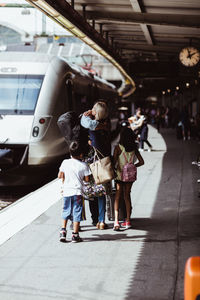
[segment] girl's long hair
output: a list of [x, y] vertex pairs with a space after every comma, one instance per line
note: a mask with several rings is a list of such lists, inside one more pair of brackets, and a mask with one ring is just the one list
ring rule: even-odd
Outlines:
[[121, 129], [120, 136], [119, 144], [123, 146], [124, 146], [126, 152], [131, 152], [137, 149], [136, 142], [135, 143], [136, 136], [132, 130], [133, 129], [127, 128], [129, 127], [125, 127]]

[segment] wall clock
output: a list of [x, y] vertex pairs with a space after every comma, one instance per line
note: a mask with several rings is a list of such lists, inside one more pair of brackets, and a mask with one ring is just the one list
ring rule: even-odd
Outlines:
[[193, 67], [193, 66], [197, 65], [200, 60], [200, 54], [199, 50], [194, 47], [190, 46], [184, 48], [180, 51], [179, 56], [180, 62], [185, 66], [189, 67]]

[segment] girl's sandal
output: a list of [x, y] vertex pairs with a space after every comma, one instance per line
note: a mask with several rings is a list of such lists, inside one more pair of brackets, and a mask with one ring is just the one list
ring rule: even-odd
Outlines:
[[119, 223], [115, 223], [117, 224], [114, 224], [113, 230], [116, 231], [120, 231], [120, 227]]

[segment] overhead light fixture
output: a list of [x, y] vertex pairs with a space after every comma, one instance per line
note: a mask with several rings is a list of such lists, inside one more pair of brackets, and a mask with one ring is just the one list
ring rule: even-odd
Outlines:
[[95, 44], [91, 39], [86, 36], [82, 38], [82, 42], [83, 41], [87, 44], [93, 48], [93, 47]]
[[128, 107], [122, 106], [123, 107], [119, 107], [118, 110], [127, 111], [128, 109]]
[[102, 50], [103, 49], [96, 44], [94, 44], [93, 47], [97, 52], [101, 52]]
[[109, 59], [113, 59], [107, 54], [109, 53], [105, 52], [102, 48], [100, 51], [101, 55], [102, 55], [107, 58]]
[[73, 32], [74, 34], [75, 35], [79, 38], [81, 39], [85, 37], [85, 34], [76, 27], [73, 27], [71, 30], [72, 34]]
[[56, 18], [59, 22], [60, 23], [63, 25], [64, 25], [64, 27], [70, 30], [75, 27], [74, 26], [70, 21], [69, 21], [65, 18], [61, 16], [59, 16]]
[[172, 91], [169, 89], [167, 89], [167, 92], [170, 93]]
[[162, 91], [162, 93], [164, 96], [166, 92], [164, 91]]
[[176, 86], [176, 90], [179, 90], [179, 86]]
[[186, 86], [187, 87], [191, 86], [190, 85], [187, 81]]

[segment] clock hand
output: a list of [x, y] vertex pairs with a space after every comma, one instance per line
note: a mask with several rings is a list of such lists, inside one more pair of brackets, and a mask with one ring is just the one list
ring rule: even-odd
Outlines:
[[191, 57], [199, 52], [194, 52], [190, 54], [190, 58]]
[[188, 57], [190, 57], [190, 51], [191, 50], [187, 49], [188, 53]]

